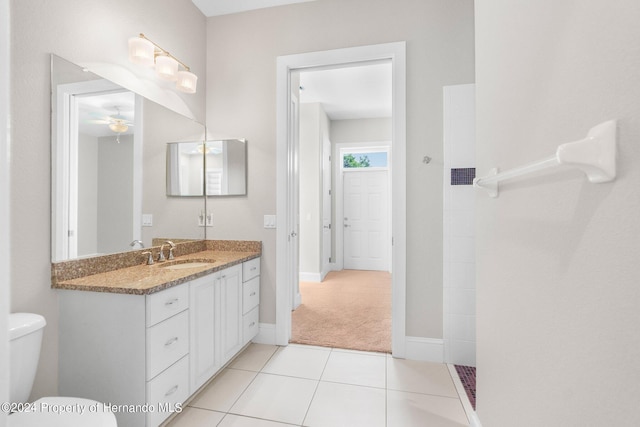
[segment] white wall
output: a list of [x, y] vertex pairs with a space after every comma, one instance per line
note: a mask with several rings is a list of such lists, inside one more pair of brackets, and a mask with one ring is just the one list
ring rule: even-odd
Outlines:
[[[205, 130], [203, 125], [178, 115], [174, 112], [155, 103], [144, 99], [143, 104], [143, 114], [145, 118], [143, 126], [143, 138], [145, 142], [143, 149], [144, 194], [142, 196], [143, 214], [151, 214], [153, 218], [153, 226], [142, 228], [142, 239], [146, 247], [150, 246], [153, 238], [180, 238], [201, 239], [205, 236], [204, 227], [198, 227], [198, 217], [204, 209], [204, 202], [202, 197], [167, 197], [166, 192], [166, 150], [168, 142], [186, 142], [203, 141]], [[202, 169], [202, 157], [198, 169]]]
[[481, 192], [476, 193], [477, 225], [477, 378], [478, 414], [483, 425], [494, 427], [509, 426], [637, 426], [640, 389], [640, 262], [640, 48], [640, 3], [635, 0], [588, 0], [493, 1], [477, 0], [476, 4], [477, 54], [477, 165], [480, 176], [493, 167], [510, 168], [554, 154], [558, 144], [584, 138], [590, 127], [610, 119], [619, 118], [618, 175], [613, 183], [590, 184], [580, 171], [555, 171], [536, 179], [526, 179], [501, 185], [499, 198], [493, 200]]
[[116, 135], [98, 138], [98, 192], [99, 196], [97, 201], [98, 235], [98, 253], [107, 253], [122, 252], [130, 249], [129, 243], [133, 240], [133, 180], [134, 169], [133, 152], [134, 135], [120, 135], [120, 143], [116, 143]]
[[[473, 4], [472, 0], [402, 0], [391, 2], [384, 0], [318, 1], [209, 18], [207, 37], [208, 62], [207, 125], [213, 132], [246, 137], [249, 141], [249, 197], [222, 200], [217, 206], [218, 216], [226, 226], [218, 236], [263, 240], [263, 270], [261, 290], [261, 322], [275, 323], [275, 261], [275, 232], [263, 229], [263, 215], [276, 210], [276, 57], [285, 55], [407, 40], [407, 228], [407, 336], [442, 338], [442, 85], [473, 82], [474, 69]], [[426, 153], [439, 160], [434, 167], [426, 168], [421, 160]]]
[[11, 228], [13, 232], [10, 251], [11, 275], [11, 311], [27, 311], [43, 314], [47, 321], [39, 367], [32, 398], [57, 394], [58, 313], [56, 292], [50, 290], [50, 162], [50, 52], [74, 62], [106, 62], [129, 67], [127, 56], [127, 38], [142, 32], [187, 63], [200, 78], [198, 93], [185, 98], [193, 112], [201, 119], [204, 115], [206, 86], [205, 81], [205, 18], [190, 0], [115, 0], [111, 2], [62, 0], [50, 1], [42, 0], [10, 1], [11, 37], [11, 137], [12, 141], [11, 162]]
[[374, 118], [370, 119], [331, 120], [331, 139], [332, 145], [339, 143], [366, 142], [391, 141], [392, 137], [392, 123], [391, 118]]
[[[9, 362], [8, 339], [8, 318], [10, 294], [9, 280], [10, 276], [9, 244], [10, 228], [9, 218], [10, 206], [10, 176], [9, 171], [10, 167], [9, 156], [10, 145], [9, 128], [9, 79], [0, 79], [0, 235], [5, 236], [0, 241], [0, 402], [9, 402]], [[5, 76], [9, 74], [9, 0], [0, 0], [0, 74]], [[7, 413], [0, 411], [0, 425], [5, 425]]]
[[77, 219], [78, 223], [77, 228], [77, 252], [80, 256], [98, 253], [98, 169], [98, 138], [94, 136], [80, 133], [78, 137], [78, 200]]
[[[475, 270], [475, 191], [470, 181], [462, 180], [457, 171], [453, 172], [456, 176], [452, 176], [452, 169], [464, 169], [475, 168], [475, 84], [447, 86], [443, 89], [444, 102], [444, 121], [443, 238], [444, 336], [444, 362], [472, 367], [476, 365], [475, 303], [476, 299]], [[466, 177], [472, 179], [473, 175], [465, 173]]]
[[329, 121], [321, 103], [302, 103], [299, 107], [300, 151], [299, 149], [300, 190], [299, 200], [300, 212], [299, 252], [299, 269], [301, 280], [308, 281], [320, 281], [322, 269], [322, 178], [321, 161], [324, 136], [329, 134]]

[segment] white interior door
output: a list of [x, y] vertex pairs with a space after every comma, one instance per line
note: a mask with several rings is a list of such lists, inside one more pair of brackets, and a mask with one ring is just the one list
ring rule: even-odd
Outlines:
[[343, 182], [344, 214], [344, 269], [389, 271], [389, 219], [388, 214], [389, 186], [387, 170], [359, 171], [344, 171]]
[[331, 143], [325, 135], [323, 142], [322, 176], [323, 178], [322, 194], [323, 199], [322, 203], [323, 215], [323, 229], [322, 252], [322, 280], [330, 270], [330, 264], [332, 261], [332, 236], [331, 217], [332, 211], [331, 188], [331, 173], [332, 169], [331, 156]]

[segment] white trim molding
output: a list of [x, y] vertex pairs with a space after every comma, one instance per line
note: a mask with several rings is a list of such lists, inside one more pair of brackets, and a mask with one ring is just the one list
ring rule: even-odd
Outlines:
[[442, 363], [444, 362], [444, 341], [441, 339], [414, 337], [406, 336], [406, 359]]
[[309, 282], [321, 282], [323, 278], [326, 273], [324, 275], [321, 273], [299, 272], [299, 279], [300, 281]]
[[276, 272], [276, 340], [279, 345], [287, 345], [291, 329], [292, 284], [288, 269], [289, 261], [287, 257], [290, 231], [287, 227], [288, 222], [289, 163], [288, 150], [290, 79], [291, 72], [297, 70], [307, 70], [319, 67], [333, 67], [377, 61], [390, 61], [392, 65], [392, 91], [393, 115], [392, 147], [393, 152], [392, 165], [392, 269], [394, 273], [392, 279], [392, 352], [395, 357], [404, 358], [406, 354], [406, 160], [406, 42], [401, 42], [390, 43], [282, 56], [277, 58], [276, 86], [277, 145], [276, 149], [277, 169], [277, 187]]
[[[0, 79], [0, 233], [3, 237], [0, 241], [0, 401], [9, 402], [9, 336], [8, 332], [9, 328], [10, 294], [10, 266], [11, 262], [10, 245], [11, 233], [10, 220], [10, 96], [9, 77]], [[10, 13], [9, 0], [0, 0], [0, 75], [10, 76], [10, 36], [9, 29]], [[5, 411], [0, 411], [0, 425], [6, 425], [8, 415]]]
[[267, 323], [259, 323], [259, 329], [258, 333], [252, 340], [253, 343], [276, 345], [276, 325]]

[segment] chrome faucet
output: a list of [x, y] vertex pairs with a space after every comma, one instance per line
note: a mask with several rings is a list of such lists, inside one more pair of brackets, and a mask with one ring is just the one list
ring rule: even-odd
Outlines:
[[[175, 247], [175, 244], [171, 241], [165, 241], [165, 243], [161, 245], [161, 246], [157, 261], [159, 262], [163, 262], [167, 259], [169, 260], [173, 260], [174, 256], [173, 251]], [[170, 246], [169, 247], [169, 251], [168, 256], [169, 257], [165, 258], [164, 253], [164, 248], [165, 244]]]
[[169, 253], [167, 259], [169, 260], [173, 260], [174, 258], [174, 256], [173, 251], [176, 245], [171, 241], [167, 241], [164, 243], [169, 245]]
[[151, 251], [146, 251], [141, 253], [143, 254], [141, 255], [147, 255], [147, 259], [146, 264], [148, 265], [152, 265], [154, 264], [153, 255]]
[[159, 262], [164, 262], [166, 259], [164, 255], [164, 244], [162, 244], [160, 249], [157, 260]]
[[140, 245], [140, 248], [144, 248], [145, 247], [142, 241], [135, 239], [137, 240], [133, 240], [130, 244], [130, 247], [135, 248], [136, 245]]

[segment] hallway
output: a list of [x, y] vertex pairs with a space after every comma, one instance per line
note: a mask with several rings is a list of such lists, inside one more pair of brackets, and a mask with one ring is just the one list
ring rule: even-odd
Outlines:
[[300, 282], [300, 292], [302, 296], [302, 303], [292, 314], [292, 343], [342, 348], [355, 350], [391, 353], [391, 273], [380, 271], [343, 270], [330, 272], [323, 282]]

